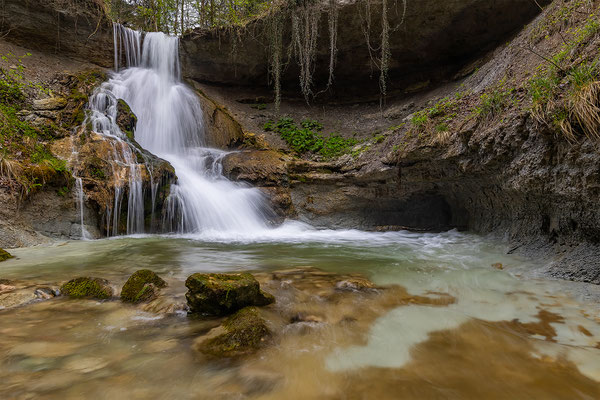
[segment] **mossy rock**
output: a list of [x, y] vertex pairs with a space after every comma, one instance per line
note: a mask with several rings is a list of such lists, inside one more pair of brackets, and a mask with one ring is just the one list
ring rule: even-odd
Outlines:
[[119, 99], [117, 105], [117, 124], [121, 130], [130, 140], [134, 140], [134, 132], [138, 121], [136, 116], [133, 112], [128, 104], [123, 99]]
[[227, 357], [237, 357], [253, 353], [263, 346], [267, 339], [271, 336], [271, 332], [268, 328], [265, 321], [260, 315], [259, 310], [255, 307], [246, 307], [229, 317], [223, 324], [221, 328], [216, 328], [225, 332], [214, 337], [205, 339], [196, 345], [196, 350], [207, 355], [220, 358]]
[[73, 298], [100, 299], [107, 299], [113, 296], [113, 290], [108, 281], [100, 278], [86, 277], [80, 277], [71, 280], [60, 287], [60, 290], [63, 295]]
[[229, 274], [216, 274], [218, 273], [206, 274], [197, 273], [190, 276], [186, 281], [186, 286], [189, 290], [186, 294], [186, 298], [191, 312], [209, 315], [227, 315], [248, 306], [261, 306], [273, 303], [276, 299], [271, 295], [262, 291], [258, 282], [251, 273]]
[[13, 257], [11, 254], [4, 250], [0, 248], [0, 262], [3, 261], [4, 261], [10, 258], [14, 258]]
[[155, 273], [151, 270], [143, 269], [144, 270], [139, 270], [132, 274], [124, 285], [121, 292], [121, 300], [125, 302], [136, 303], [152, 300], [157, 297], [160, 288], [166, 287], [167, 283]]

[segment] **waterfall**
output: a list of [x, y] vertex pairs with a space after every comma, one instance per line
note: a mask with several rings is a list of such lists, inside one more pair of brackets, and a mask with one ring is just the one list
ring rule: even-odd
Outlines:
[[76, 186], [78, 206], [80, 220], [81, 230], [81, 239], [86, 240], [90, 240], [90, 235], [85, 227], [84, 222], [84, 196], [82, 179], [78, 177], [74, 180], [76, 181]]
[[[110, 77], [92, 96], [89, 103], [91, 114], [89, 118], [93, 131], [114, 139], [113, 156], [119, 165], [126, 166], [127, 175], [116, 183], [114, 203], [107, 215], [107, 234], [118, 234], [118, 224], [124, 187], [128, 186], [127, 219], [127, 233], [141, 233], [144, 228], [144, 208], [140, 167], [123, 133], [116, 124], [118, 99], [124, 99], [138, 118], [134, 136], [136, 141], [145, 149], [172, 164], [178, 178], [178, 183], [172, 187], [163, 216], [163, 226], [166, 231], [185, 233], [225, 233], [246, 234], [267, 228], [265, 216], [268, 208], [260, 191], [228, 180], [222, 175], [220, 161], [227, 153], [221, 150], [206, 148], [205, 143], [202, 111], [197, 94], [181, 82], [180, 74], [178, 38], [159, 33], [142, 33], [114, 24], [115, 70]], [[127, 64], [120, 69], [120, 62], [124, 59]]]

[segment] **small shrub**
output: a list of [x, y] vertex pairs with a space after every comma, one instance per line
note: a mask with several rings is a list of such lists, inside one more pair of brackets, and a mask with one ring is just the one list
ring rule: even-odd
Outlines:
[[357, 143], [356, 139], [346, 139], [334, 133], [328, 137], [323, 137], [320, 133], [323, 129], [322, 123], [312, 120], [305, 120], [301, 122], [300, 128], [291, 117], [282, 118], [278, 121], [268, 121], [264, 126], [265, 130], [279, 133], [280, 137], [285, 141], [290, 148], [299, 154], [311, 153], [318, 154], [327, 159], [336, 157], [348, 151], [351, 147]]
[[411, 123], [417, 128], [422, 128], [427, 124], [429, 120], [428, 113], [425, 111], [421, 111], [414, 114], [411, 120]]
[[480, 105], [475, 110], [476, 114], [483, 118], [493, 118], [498, 115], [507, 107], [509, 102], [511, 99], [515, 89], [511, 88], [507, 89], [497, 88], [489, 92], [482, 94], [480, 98]]
[[445, 123], [441, 123], [436, 126], [436, 132], [445, 132], [449, 131], [449, 128], [447, 124]]

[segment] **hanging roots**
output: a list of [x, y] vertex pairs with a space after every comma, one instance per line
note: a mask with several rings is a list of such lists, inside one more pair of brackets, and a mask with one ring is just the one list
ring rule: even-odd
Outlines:
[[[315, 67], [320, 18], [324, 9], [322, 3], [311, 0], [300, 0], [293, 4], [285, 5], [266, 16], [266, 33], [269, 49], [269, 79], [274, 88], [276, 110], [279, 110], [281, 99], [281, 82], [282, 74], [285, 64], [283, 59], [284, 49], [283, 35], [287, 21], [291, 21], [291, 42], [287, 48], [288, 60], [293, 56], [300, 67], [299, 81], [301, 91], [307, 103], [315, 96], [313, 89], [313, 76]], [[361, 26], [364, 34], [372, 64], [376, 66], [380, 72], [379, 83], [382, 103], [386, 97], [388, 88], [388, 71], [391, 58], [390, 33], [404, 23], [407, 10], [407, 0], [402, 0], [402, 18], [398, 25], [393, 27], [390, 25], [388, 15], [390, 8], [388, 0], [382, 0], [381, 35], [379, 46], [374, 47], [371, 42], [371, 33], [373, 25], [371, 16], [372, 8], [371, 0], [362, 0], [364, 6], [359, 8], [361, 18], [363, 22]], [[328, 14], [329, 55], [328, 78], [326, 88], [316, 94], [321, 93], [329, 89], [333, 84], [337, 55], [339, 7], [338, 0], [328, 0], [326, 7]], [[392, 0], [397, 4], [398, 0]]]
[[292, 43], [297, 62], [300, 67], [300, 83], [301, 91], [305, 99], [308, 103], [313, 94], [312, 89], [312, 77], [314, 68], [317, 44], [319, 23], [321, 12], [320, 7], [310, 4], [303, 3], [292, 15]]
[[329, 0], [328, 26], [329, 30], [330, 48], [329, 74], [326, 91], [333, 83], [335, 65], [336, 63], [337, 51], [338, 21], [339, 13], [337, 5], [337, 0]]
[[275, 95], [275, 107], [277, 112], [279, 111], [281, 100], [281, 76], [283, 68], [282, 56], [283, 50], [283, 24], [284, 16], [280, 13], [273, 13], [268, 17], [267, 28], [267, 36], [269, 39], [269, 76], [274, 87]]

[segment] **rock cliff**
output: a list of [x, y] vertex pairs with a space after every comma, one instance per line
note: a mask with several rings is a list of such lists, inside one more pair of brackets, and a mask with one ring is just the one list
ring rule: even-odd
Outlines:
[[[383, 20], [389, 25], [389, 42], [388, 93], [416, 90], [451, 77], [462, 69], [466, 63], [505, 41], [509, 35], [519, 29], [540, 11], [535, 2], [519, 0], [452, 0], [448, 1], [428, 0], [391, 2], [352, 0], [305, 2], [311, 6], [286, 6], [281, 10], [251, 22], [242, 27], [212, 30], [197, 30], [185, 35], [181, 40], [182, 66], [187, 77], [204, 83], [258, 87], [267, 87], [272, 80], [269, 75], [273, 53], [273, 40], [279, 35], [281, 39], [282, 61], [285, 65], [281, 76], [282, 84], [288, 96], [298, 95], [300, 67], [288, 50], [295, 46], [292, 25], [299, 24], [305, 41], [311, 34], [315, 39], [313, 77], [316, 92], [322, 90], [328, 82], [332, 38], [335, 38], [334, 83], [329, 94], [338, 101], [348, 101], [340, 96], [360, 97], [363, 101], [370, 96], [377, 98], [380, 91], [380, 77], [382, 33]], [[274, 24], [281, 24], [281, 29], [274, 33]]]

